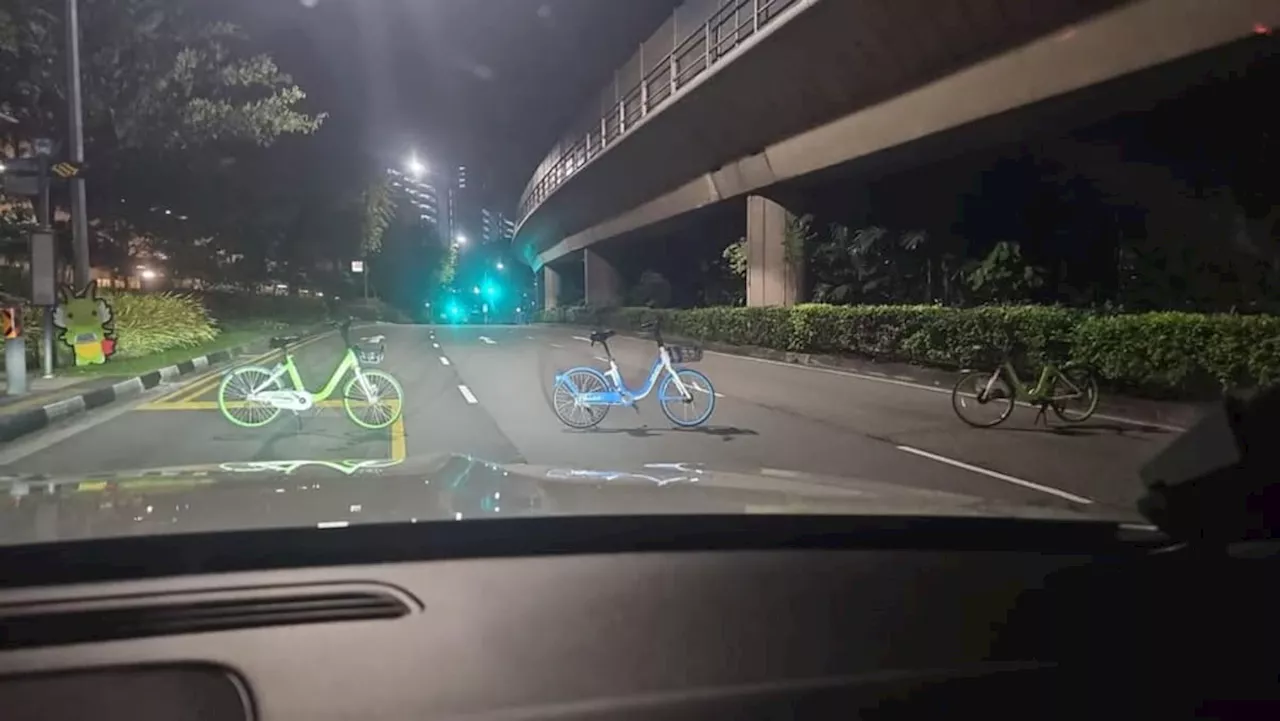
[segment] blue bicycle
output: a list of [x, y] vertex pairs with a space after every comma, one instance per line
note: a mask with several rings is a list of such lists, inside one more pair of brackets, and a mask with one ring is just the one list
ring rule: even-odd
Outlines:
[[555, 413], [564, 424], [575, 429], [591, 428], [599, 424], [612, 406], [629, 406], [634, 408], [658, 386], [658, 401], [665, 416], [677, 426], [692, 427], [705, 423], [711, 416], [715, 406], [715, 392], [709, 379], [698, 371], [677, 365], [701, 360], [702, 349], [665, 345], [656, 322], [646, 326], [653, 331], [658, 353], [645, 384], [639, 390], [626, 387], [608, 344], [608, 339], [616, 334], [611, 330], [594, 331], [589, 338], [593, 346], [598, 343], [603, 345], [610, 368], [603, 372], [590, 367], [576, 367], [557, 375], [552, 400]]

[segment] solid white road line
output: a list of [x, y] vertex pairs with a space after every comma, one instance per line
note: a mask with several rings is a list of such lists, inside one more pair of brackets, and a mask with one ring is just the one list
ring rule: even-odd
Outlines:
[[446, 366], [450, 366], [450, 362], [447, 357], [441, 356], [440, 355], [439, 359], [442, 365]]
[[549, 343], [550, 346], [556, 348], [563, 348], [564, 346], [559, 344], [553, 343]]
[[487, 344], [491, 345], [496, 344], [496, 341], [486, 336], [479, 336], [479, 340]]
[[[714, 351], [705, 351], [706, 355], [711, 355], [802, 370], [856, 378], [874, 382], [895, 385], [948, 395], [953, 391], [949, 388], [939, 387], [893, 377], [871, 371], [863, 372], [825, 368]], [[1095, 412], [1091, 419], [1110, 421], [1137, 426], [1147, 426], [1173, 432], [1184, 432], [1186, 427]], [[1036, 406], [1018, 401], [1017, 405], [1028, 408]]]
[[460, 392], [468, 404], [477, 404], [478, 400], [466, 385], [459, 385], [458, 388]]
[[1075, 503], [1085, 505], [1094, 503], [1091, 499], [1073, 494], [1056, 488], [1035, 483], [977, 466], [919, 449], [907, 446], [897, 445], [899, 450], [996, 479], [1015, 485], [1056, 496]]

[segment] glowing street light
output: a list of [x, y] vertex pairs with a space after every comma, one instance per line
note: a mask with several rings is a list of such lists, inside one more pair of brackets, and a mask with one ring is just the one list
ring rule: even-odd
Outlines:
[[415, 155], [410, 156], [406, 163], [405, 167], [409, 174], [416, 178], [419, 178], [427, 172], [426, 165]]
[[460, 245], [465, 245], [467, 242], [466, 236], [460, 233], [455, 237], [455, 244]]
[[504, 270], [505, 266], [503, 262], [499, 260], [496, 264], [497, 271], [498, 270]]

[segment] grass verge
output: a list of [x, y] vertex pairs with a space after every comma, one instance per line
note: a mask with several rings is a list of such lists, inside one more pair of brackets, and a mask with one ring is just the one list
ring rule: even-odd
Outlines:
[[257, 328], [233, 328], [225, 330], [213, 339], [195, 346], [174, 349], [138, 358], [108, 360], [104, 365], [72, 366], [57, 369], [60, 375], [85, 378], [119, 376], [134, 376], [143, 374], [217, 351], [237, 347], [274, 334], [272, 330], [264, 327]]

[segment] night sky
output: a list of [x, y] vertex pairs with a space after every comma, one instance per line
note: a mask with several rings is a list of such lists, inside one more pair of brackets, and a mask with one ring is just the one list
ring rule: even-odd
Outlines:
[[223, 8], [309, 93], [308, 108], [331, 114], [315, 142], [307, 145], [334, 157], [334, 168], [352, 168], [364, 163], [397, 165], [414, 148], [432, 165], [446, 167], [465, 162], [476, 181], [488, 176], [492, 203], [511, 209], [531, 172], [568, 122], [677, 4], [677, 0], [234, 0]]

